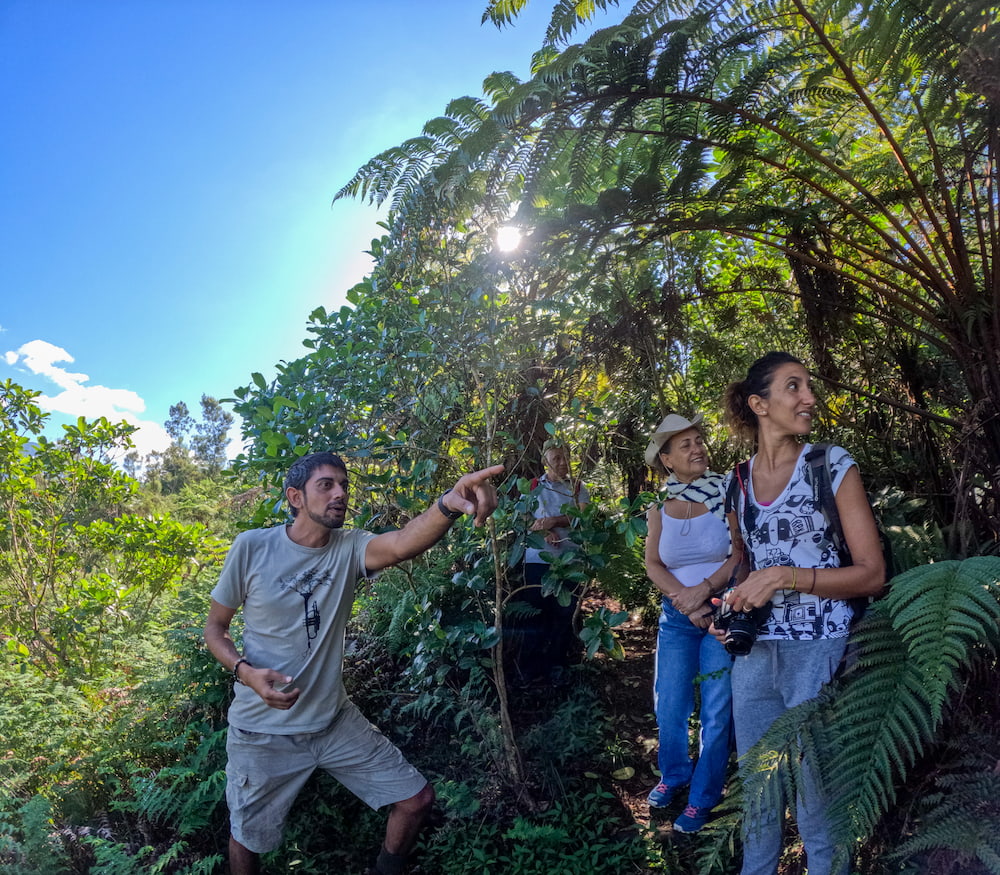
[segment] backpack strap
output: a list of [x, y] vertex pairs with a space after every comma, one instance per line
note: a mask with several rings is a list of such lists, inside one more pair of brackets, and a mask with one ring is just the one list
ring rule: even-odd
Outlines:
[[832, 485], [832, 470], [830, 460], [831, 445], [827, 443], [816, 443], [812, 447], [805, 457], [810, 475], [814, 499], [830, 526], [831, 540], [840, 558], [840, 565], [844, 567], [854, 564], [847, 544]]
[[[831, 444], [814, 444], [806, 458], [811, 475], [815, 500], [829, 523], [831, 531], [831, 540], [840, 558], [840, 567], [846, 567], [854, 563], [845, 537], [841, 520], [832, 488], [832, 471], [830, 461]], [[852, 619], [850, 625], [852, 630], [860, 621], [873, 599], [864, 596], [845, 599], [852, 609]], [[848, 644], [848, 650], [837, 671], [837, 677], [856, 659], [851, 650], [852, 644]]]
[[738, 476], [737, 465], [734, 469], [730, 478], [724, 502], [724, 511], [726, 514], [738, 512], [738, 507], [739, 495], [741, 488], [741, 483]]

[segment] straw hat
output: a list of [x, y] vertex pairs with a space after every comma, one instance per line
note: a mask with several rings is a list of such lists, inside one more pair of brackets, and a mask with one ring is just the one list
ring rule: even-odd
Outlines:
[[644, 456], [647, 465], [658, 470], [662, 470], [662, 465], [659, 460], [659, 454], [664, 444], [675, 435], [698, 425], [703, 419], [702, 414], [696, 414], [690, 421], [679, 415], [673, 413], [666, 416], [661, 422], [651, 437]]

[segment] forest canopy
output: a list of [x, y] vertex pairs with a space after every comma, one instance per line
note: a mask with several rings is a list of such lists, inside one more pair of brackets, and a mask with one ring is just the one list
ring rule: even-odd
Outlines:
[[[513, 380], [507, 396], [534, 387], [552, 415], [602, 396], [584, 381], [597, 374], [614, 397], [604, 455], [626, 466], [644, 430], [668, 409], [716, 411], [722, 390], [761, 350], [783, 347], [806, 357], [825, 386], [828, 434], [861, 453], [863, 468], [919, 497], [956, 551], [974, 551], [995, 539], [1000, 468], [997, 157], [1000, 78], [996, 6], [988, 3], [789, 3], [643, 3], [581, 44], [571, 44], [581, 8], [559, 3], [528, 81], [500, 72], [485, 81], [485, 98], [458, 97], [422, 134], [375, 157], [338, 193], [392, 205], [388, 235], [375, 246], [376, 268], [365, 294], [392, 309], [397, 291], [419, 300], [431, 325], [455, 294], [467, 310], [479, 301], [478, 325], [493, 335]], [[523, 232], [522, 246], [512, 255], [499, 254], [493, 244], [497, 230], [511, 224]], [[523, 3], [497, 2], [487, 12], [499, 24], [512, 22]], [[313, 328], [322, 347], [336, 339], [323, 334], [340, 316], [318, 314]]]

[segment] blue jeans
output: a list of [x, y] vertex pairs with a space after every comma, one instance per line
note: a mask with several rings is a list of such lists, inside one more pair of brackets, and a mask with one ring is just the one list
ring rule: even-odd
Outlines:
[[[722, 796], [730, 750], [732, 697], [730, 679], [732, 658], [714, 637], [696, 626], [669, 601], [664, 600], [658, 631], [654, 688], [654, 706], [659, 732], [658, 763], [663, 783], [674, 787], [690, 783], [688, 803], [698, 807], [713, 807]], [[696, 764], [690, 759], [688, 721], [694, 709], [696, 682], [700, 688], [700, 751]]]

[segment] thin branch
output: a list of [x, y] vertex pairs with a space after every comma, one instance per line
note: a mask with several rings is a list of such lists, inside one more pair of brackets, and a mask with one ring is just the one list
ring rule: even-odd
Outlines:
[[965, 426], [962, 422], [949, 417], [942, 416], [912, 405], [899, 401], [881, 393], [873, 393], [828, 377], [818, 374], [812, 375], [825, 383], [834, 387], [842, 389], [852, 394], [870, 399], [907, 412], [920, 417], [952, 428], [961, 430]]

